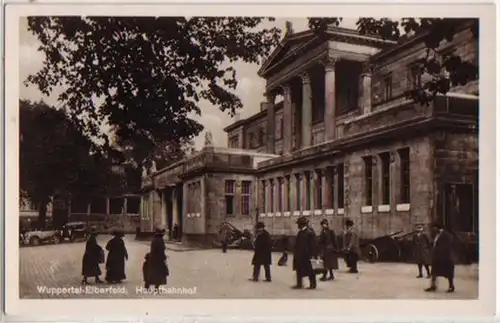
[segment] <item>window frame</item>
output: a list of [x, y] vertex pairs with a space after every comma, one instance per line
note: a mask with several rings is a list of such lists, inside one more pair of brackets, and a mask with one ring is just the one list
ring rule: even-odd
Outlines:
[[[235, 216], [236, 214], [235, 193], [236, 180], [225, 180], [225, 188], [224, 192], [226, 208], [225, 212], [226, 216]], [[231, 210], [229, 210], [229, 205], [228, 201], [231, 201], [231, 206], [232, 206]], [[230, 190], [228, 190], [228, 186], [229, 187], [233, 188]], [[231, 211], [231, 213], [229, 212], [228, 211]]]

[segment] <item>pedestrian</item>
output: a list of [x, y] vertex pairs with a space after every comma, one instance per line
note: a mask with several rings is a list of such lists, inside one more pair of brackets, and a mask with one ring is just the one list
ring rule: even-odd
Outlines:
[[161, 285], [167, 285], [167, 278], [169, 275], [169, 271], [167, 263], [167, 257], [165, 253], [166, 247], [164, 240], [165, 230], [159, 227], [156, 230], [150, 246], [150, 252], [145, 257], [145, 261], [143, 265], [143, 275], [146, 290], [150, 288], [150, 286], [153, 286], [157, 292]]
[[259, 281], [260, 269], [263, 265], [265, 272], [265, 282], [271, 282], [271, 258], [272, 244], [271, 237], [269, 233], [265, 228], [265, 224], [262, 222], [258, 222], [256, 225], [256, 236], [254, 244], [254, 254], [252, 259], [253, 271], [253, 277], [250, 279], [253, 281]]
[[[331, 280], [335, 280], [334, 270], [338, 270], [339, 267], [337, 255], [337, 249], [338, 251], [336, 236], [333, 230], [329, 228], [328, 220], [325, 219], [320, 222], [322, 229], [320, 234], [318, 243], [325, 270], [321, 279], [320, 277], [321, 281]], [[327, 279], [327, 274], [329, 275]]]
[[286, 266], [288, 261], [288, 251], [289, 245], [288, 236], [283, 236], [281, 239], [282, 255], [278, 261], [278, 266]]
[[348, 272], [351, 273], [358, 273], [358, 267], [357, 267], [361, 252], [359, 244], [359, 237], [357, 233], [354, 229], [354, 222], [350, 219], [345, 220], [345, 230], [343, 236], [343, 247], [345, 254], [345, 261], [349, 269]]
[[99, 277], [102, 273], [100, 266], [101, 263], [104, 263], [104, 252], [103, 248], [99, 245], [96, 239], [97, 235], [97, 231], [95, 227], [93, 227], [86, 242], [85, 250], [82, 261], [82, 284], [88, 284], [88, 277], [95, 277], [95, 284], [104, 282]]
[[228, 244], [229, 236], [229, 231], [225, 224], [226, 223], [222, 223], [219, 232], [219, 236], [221, 243], [221, 247], [222, 253], [227, 253]]
[[418, 270], [418, 274], [417, 278], [422, 278], [423, 274], [422, 269], [425, 268], [427, 274], [427, 278], [431, 277], [430, 267], [431, 257], [431, 252], [432, 246], [429, 238], [424, 232], [424, 228], [422, 224], [418, 224], [415, 228], [416, 233], [413, 237], [413, 250], [414, 260], [417, 265]]
[[107, 243], [106, 248], [108, 255], [106, 263], [106, 275], [105, 280], [109, 283], [120, 283], [121, 281], [126, 279], [125, 268], [125, 261], [128, 260], [128, 253], [125, 244], [123, 240], [124, 234], [120, 231], [113, 231], [113, 238]]
[[299, 289], [303, 288], [303, 277], [309, 277], [309, 289], [314, 289], [317, 287], [316, 276], [311, 263], [312, 259], [316, 258], [316, 236], [312, 228], [309, 227], [309, 222], [307, 218], [302, 216], [296, 222], [299, 230], [296, 237], [294, 248], [293, 269], [296, 273], [296, 285], [292, 288]]
[[453, 257], [453, 250], [454, 240], [453, 235], [445, 231], [443, 227], [440, 223], [435, 222], [431, 225], [432, 235], [434, 239], [433, 244], [431, 267], [431, 286], [424, 290], [428, 292], [435, 292], [437, 289], [437, 277], [443, 277], [447, 278], [449, 286], [447, 292], [451, 293], [455, 291], [454, 278], [455, 263]]
[[179, 235], [179, 227], [177, 223], [175, 224], [174, 225], [172, 231], [172, 235], [173, 241], [178, 241]]

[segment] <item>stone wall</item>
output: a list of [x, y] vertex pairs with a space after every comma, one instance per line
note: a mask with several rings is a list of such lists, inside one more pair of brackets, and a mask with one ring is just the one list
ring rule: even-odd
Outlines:
[[[426, 57], [426, 45], [420, 37], [417, 41], [411, 42], [402, 49], [398, 50], [394, 55], [389, 54], [391, 50], [387, 51], [387, 55], [382, 57], [374, 62], [374, 69], [372, 77], [372, 105], [375, 110], [393, 104], [393, 101], [387, 102], [383, 100], [383, 80], [384, 76], [390, 73], [392, 74], [392, 98], [400, 100], [403, 95], [404, 91], [408, 90], [411, 84], [410, 79], [409, 67], [419, 59]], [[450, 52], [460, 56], [464, 59], [478, 63], [478, 41], [473, 36], [469, 28], [459, 30], [451, 42], [443, 41], [437, 52], [446, 53]], [[468, 94], [477, 91], [477, 86], [476, 89], [470, 86], [453, 89], [451, 91], [462, 91], [466, 89]], [[440, 54], [436, 54], [439, 58]]]

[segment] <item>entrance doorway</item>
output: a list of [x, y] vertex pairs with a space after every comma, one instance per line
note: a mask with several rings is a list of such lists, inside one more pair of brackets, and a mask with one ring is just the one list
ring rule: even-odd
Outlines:
[[173, 189], [174, 188], [168, 187], [164, 189], [164, 200], [166, 211], [166, 218], [167, 232], [171, 232], [173, 224], [173, 203], [172, 199]]
[[444, 206], [443, 215], [444, 224], [448, 230], [456, 232], [476, 232], [477, 228], [477, 213], [478, 207], [477, 198], [475, 197], [473, 185], [469, 183], [446, 183], [444, 190]]
[[183, 227], [183, 185], [182, 183], [175, 185], [175, 189], [177, 202], [178, 225], [179, 230], [178, 233], [178, 239], [180, 240], [182, 239]]

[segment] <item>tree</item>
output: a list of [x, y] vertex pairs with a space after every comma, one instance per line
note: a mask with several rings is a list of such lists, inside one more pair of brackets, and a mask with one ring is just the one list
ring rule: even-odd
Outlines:
[[[377, 35], [384, 39], [397, 41], [401, 39], [401, 28], [406, 33], [425, 34], [424, 41], [427, 48], [426, 57], [417, 62], [421, 75], [427, 78], [419, 87], [406, 92], [407, 97], [414, 99], [418, 102], [428, 104], [438, 94], [446, 94], [452, 87], [466, 84], [478, 79], [478, 63], [465, 60], [456, 53], [449, 53], [441, 57], [438, 49], [443, 41], [452, 41], [455, 35], [457, 26], [468, 23], [473, 36], [478, 39], [479, 19], [463, 18], [424, 18], [420, 19], [406, 18], [396, 21], [386, 18], [379, 19], [369, 18], [359, 18], [356, 24], [360, 34]], [[343, 18], [334, 17], [330, 18], [309, 18], [309, 27], [319, 34], [323, 33], [330, 25], [339, 26]]]
[[20, 194], [38, 207], [40, 225], [45, 225], [47, 204], [59, 194], [66, 194], [84, 196], [98, 195], [104, 191], [107, 178], [109, 176], [107, 160], [99, 152], [95, 151], [92, 141], [82, 134], [78, 129], [67, 117], [62, 111], [49, 106], [43, 102], [33, 102], [20, 100]]
[[[132, 142], [134, 147], [134, 161], [141, 163], [152, 160], [151, 152], [161, 143], [182, 141], [197, 135], [203, 130], [202, 125], [187, 116], [190, 112], [201, 114], [199, 103], [202, 98], [232, 114], [243, 105], [240, 100], [233, 92], [237, 87], [236, 73], [230, 64], [238, 60], [250, 63], [259, 63], [279, 41], [280, 31], [276, 28], [258, 30], [257, 26], [267, 18], [250, 17], [80, 17], [28, 17], [29, 30], [41, 41], [40, 50], [46, 54], [42, 69], [27, 79], [27, 83], [36, 85], [43, 93], [50, 94], [56, 86], [64, 85], [64, 90], [57, 98], [68, 108], [67, 112], [89, 135], [98, 136], [100, 123], [106, 122], [117, 130], [115, 134], [123, 142]], [[96, 104], [96, 98], [100, 98], [103, 104]], [[110, 145], [104, 136], [105, 146]]]

